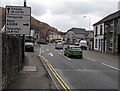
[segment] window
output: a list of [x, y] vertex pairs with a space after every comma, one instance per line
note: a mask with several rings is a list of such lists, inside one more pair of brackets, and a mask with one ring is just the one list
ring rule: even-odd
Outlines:
[[113, 49], [113, 39], [111, 37], [110, 42], [109, 48], [112, 49]]
[[98, 27], [96, 26], [95, 32], [95, 36], [97, 36]]
[[102, 31], [104, 30], [102, 30], [103, 28], [102, 24], [100, 27], [100, 35], [102, 35]]
[[95, 48], [97, 48], [97, 38], [95, 41]]

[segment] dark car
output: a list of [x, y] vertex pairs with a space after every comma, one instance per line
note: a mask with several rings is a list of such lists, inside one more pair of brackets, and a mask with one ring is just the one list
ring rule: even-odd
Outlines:
[[82, 49], [80, 47], [73, 45], [68, 45], [64, 50], [64, 55], [70, 57], [70, 56], [74, 56], [78, 58], [82, 59], [83, 55]]
[[41, 41], [37, 41], [37, 44], [48, 44], [48, 42], [47, 41], [39, 40]]
[[28, 52], [34, 52], [34, 44], [31, 42], [25, 42], [25, 51]]

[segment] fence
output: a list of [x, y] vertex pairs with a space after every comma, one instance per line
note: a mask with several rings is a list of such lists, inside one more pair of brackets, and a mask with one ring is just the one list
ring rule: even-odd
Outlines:
[[2, 86], [3, 90], [4, 88], [8, 88], [7, 87], [12, 80], [14, 79], [15, 75], [18, 71], [19, 70], [21, 65], [20, 64], [21, 60], [22, 62], [22, 45], [23, 41], [22, 43], [22, 38], [18, 38], [20, 37], [4, 34], [2, 34]]

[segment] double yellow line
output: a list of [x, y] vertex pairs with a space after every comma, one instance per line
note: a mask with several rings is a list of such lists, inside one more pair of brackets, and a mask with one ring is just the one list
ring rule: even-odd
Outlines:
[[47, 65], [55, 77], [61, 85], [65, 91], [71, 91], [71, 90], [68, 85], [64, 82], [60, 76], [53, 67], [48, 61], [45, 57], [41, 56], [40, 56]]

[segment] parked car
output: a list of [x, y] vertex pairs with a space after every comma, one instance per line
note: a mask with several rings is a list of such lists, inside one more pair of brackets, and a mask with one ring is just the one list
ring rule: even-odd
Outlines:
[[25, 42], [25, 51], [28, 52], [34, 52], [34, 44], [31, 42]]
[[62, 43], [62, 40], [55, 40], [55, 43]]
[[70, 57], [70, 56], [74, 56], [81, 59], [83, 58], [83, 54], [82, 50], [79, 46], [73, 45], [69, 45], [65, 48], [64, 49], [64, 55]]
[[55, 45], [55, 49], [63, 49], [64, 45], [63, 43], [56, 43]]
[[87, 50], [87, 41], [86, 40], [82, 40], [79, 42], [78, 42], [74, 44], [78, 46], [83, 50]]
[[48, 42], [47, 41], [40, 40], [36, 42], [38, 43], [36, 44], [48, 44]]

